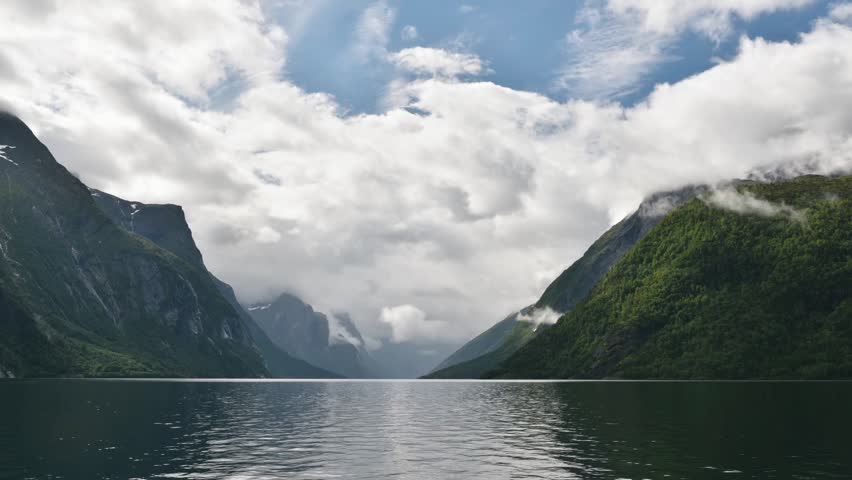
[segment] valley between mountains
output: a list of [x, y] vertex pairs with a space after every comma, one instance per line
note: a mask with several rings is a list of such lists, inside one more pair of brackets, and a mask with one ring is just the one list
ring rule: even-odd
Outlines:
[[[611, 227], [553, 282], [534, 304], [519, 309], [458, 349], [425, 376], [432, 379], [524, 378], [797, 379], [852, 378], [852, 175], [838, 175], [732, 181], [723, 185], [695, 185], [650, 196], [630, 215]], [[0, 124], [0, 377], [210, 377], [365, 378], [393, 376], [388, 366], [374, 358], [354, 320], [344, 312], [321, 313], [288, 291], [260, 304], [241, 305], [232, 287], [208, 271], [180, 206], [138, 203], [87, 187], [63, 167], [20, 119], [2, 112]]]

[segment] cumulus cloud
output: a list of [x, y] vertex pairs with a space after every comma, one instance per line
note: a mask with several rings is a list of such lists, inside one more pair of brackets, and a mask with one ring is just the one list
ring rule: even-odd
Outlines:
[[400, 343], [416, 340], [425, 340], [452, 337], [446, 322], [427, 319], [426, 313], [415, 306], [408, 304], [382, 308], [380, 316], [381, 321], [389, 325], [392, 329], [391, 342]]
[[852, 21], [852, 3], [839, 3], [831, 6], [830, 12], [830, 17], [838, 21], [847, 22]]
[[750, 214], [768, 217], [783, 216], [795, 221], [804, 222], [806, 217], [804, 212], [782, 203], [778, 204], [762, 199], [758, 198], [749, 192], [739, 192], [735, 188], [729, 187], [714, 190], [709, 194], [703, 197], [703, 200], [710, 205], [727, 210], [742, 214]]
[[537, 308], [525, 313], [519, 313], [516, 320], [531, 323], [537, 326], [543, 324], [550, 325], [555, 324], [562, 315], [563, 314], [555, 311], [549, 307], [542, 308]]
[[[264, 14], [258, 3], [242, 1], [157, 3], [103, 2], [93, 9], [88, 2], [69, 0], [33, 15], [31, 2], [0, 2], [2, 56], [2, 101], [29, 123], [60, 160], [92, 187], [149, 203], [181, 203], [210, 269], [232, 285], [248, 304], [284, 290], [297, 291], [320, 311], [347, 310], [367, 338], [403, 340], [418, 337], [460, 341], [479, 333], [508, 312], [536, 301], [545, 282], [578, 257], [609, 225], [625, 216], [651, 192], [745, 176], [756, 167], [805, 164], [810, 171], [827, 172], [852, 167], [852, 39], [851, 27], [824, 18], [793, 44], [744, 38], [735, 57], [678, 83], [658, 85], [648, 98], [633, 107], [579, 100], [563, 101], [462, 76], [402, 77], [394, 87], [402, 100], [380, 113], [346, 116], [330, 94], [304, 92], [286, 78], [287, 34]], [[387, 59], [385, 27], [392, 12], [380, 2], [359, 37]], [[156, 56], [166, 50], [168, 62]]]
[[413, 74], [447, 78], [453, 78], [461, 76], [477, 76], [487, 72], [487, 64], [476, 55], [449, 51], [441, 49], [424, 47], [413, 47], [404, 49], [390, 55], [390, 61], [398, 67]]

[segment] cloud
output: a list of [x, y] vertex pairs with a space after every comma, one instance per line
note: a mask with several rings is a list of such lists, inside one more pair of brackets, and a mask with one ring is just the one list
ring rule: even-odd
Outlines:
[[425, 340], [445, 338], [453, 336], [448, 331], [448, 326], [446, 322], [427, 319], [426, 313], [415, 306], [406, 304], [392, 307], [386, 307], [381, 309], [380, 320], [385, 323], [389, 324], [392, 330], [391, 341], [395, 343], [401, 343], [416, 340]]
[[566, 91], [576, 98], [617, 98], [635, 93], [640, 81], [649, 74], [660, 64], [673, 58], [667, 53], [673, 41], [671, 37], [643, 30], [635, 15], [615, 14], [602, 8], [587, 7], [579, 11], [575, 20], [575, 28], [566, 35], [565, 44], [569, 59], [558, 71], [554, 86], [557, 91]]
[[257, 231], [256, 241], [262, 244], [273, 244], [279, 242], [281, 239], [281, 234], [274, 229], [268, 226], [261, 226]]
[[[181, 203], [210, 270], [233, 285], [242, 300], [251, 303], [284, 290], [297, 291], [320, 311], [347, 310], [367, 339], [418, 338], [460, 342], [484, 330], [506, 314], [536, 300], [545, 283], [582, 254], [591, 242], [654, 191], [745, 176], [756, 168], [827, 172], [852, 168], [852, 40], [851, 27], [822, 18], [794, 44], [742, 38], [737, 55], [681, 82], [658, 85], [648, 98], [634, 106], [579, 100], [559, 102], [540, 94], [516, 90], [466, 76], [404, 76], [394, 85], [397, 101], [380, 113], [346, 116], [331, 95], [301, 90], [286, 77], [287, 36], [254, 2], [176, 3], [105, 2], [96, 7], [68, 0], [36, 14], [16, 3], [0, 1], [0, 41], [8, 68], [0, 69], [3, 102], [21, 115], [62, 162], [92, 187], [148, 203]], [[381, 34], [373, 44], [387, 58]], [[169, 62], [153, 57], [168, 49]]]
[[364, 342], [364, 347], [367, 351], [372, 352], [376, 351], [382, 348], [383, 344], [381, 340], [368, 336], [363, 336]]
[[813, 0], [693, 0], [689, 1], [673, 0], [608, 0], [608, 8], [619, 14], [639, 13], [645, 30], [666, 34], [671, 34], [690, 28], [716, 39], [726, 36], [731, 30], [732, 17], [735, 16], [748, 20], [763, 14], [783, 10], [799, 9], [813, 3]]
[[806, 218], [805, 213], [790, 206], [785, 204], [777, 204], [755, 197], [752, 193], [748, 192], [741, 193], [732, 187], [713, 190], [709, 195], [701, 198], [708, 204], [720, 208], [742, 214], [750, 214], [768, 217], [783, 216], [799, 222], [804, 222]]
[[472, 12], [478, 9], [474, 6], [466, 4], [463, 4], [459, 6], [459, 12], [463, 14], [467, 14]]
[[849, 22], [852, 18], [852, 3], [839, 3], [831, 6], [830, 12], [829, 14], [832, 19], [842, 22]]
[[471, 54], [452, 52], [441, 49], [422, 47], [413, 47], [404, 49], [390, 55], [389, 59], [397, 67], [416, 75], [425, 75], [434, 77], [451, 78], [462, 76], [477, 76], [488, 72], [487, 65], [478, 56]]
[[640, 216], [646, 218], [658, 218], [666, 215], [679, 205], [679, 199], [669, 196], [663, 196], [648, 202], [643, 202], [640, 206], [638, 211]]
[[563, 314], [555, 311], [549, 307], [545, 307], [543, 308], [537, 308], [527, 313], [518, 314], [517, 319], [519, 321], [528, 322], [537, 326], [543, 324], [550, 325], [555, 324], [562, 315]]
[[594, 98], [615, 99], [636, 93], [641, 82], [660, 65], [676, 58], [670, 52], [681, 34], [686, 30], [696, 31], [718, 42], [729, 36], [732, 31], [731, 24], [733, 16], [749, 19], [765, 13], [800, 8], [810, 4], [812, 0], [701, 0], [691, 1], [669, 0], [591, 0], [575, 16], [575, 27], [565, 37], [566, 61], [557, 71], [553, 86], [556, 91], [568, 92], [575, 98]]
[[387, 53], [386, 47], [388, 43], [391, 28], [396, 17], [396, 10], [388, 5], [386, 1], [380, 0], [373, 3], [367, 8], [362, 13], [356, 25], [354, 51], [355, 55], [362, 61], [366, 61], [376, 58], [383, 58]]
[[[358, 338], [346, 327], [345, 323], [352, 321], [348, 319], [348, 316], [344, 316], [344, 319], [339, 318], [337, 314], [332, 313], [332, 314], [328, 316], [329, 334], [329, 343], [332, 344], [348, 343], [357, 347], [362, 347], [365, 342], [363, 342]], [[375, 342], [370, 345], [375, 347]], [[377, 348], [381, 346], [380, 342]]]
[[412, 41], [417, 39], [419, 35], [416, 27], [412, 25], [405, 25], [400, 32], [400, 36], [402, 40], [408, 41]]

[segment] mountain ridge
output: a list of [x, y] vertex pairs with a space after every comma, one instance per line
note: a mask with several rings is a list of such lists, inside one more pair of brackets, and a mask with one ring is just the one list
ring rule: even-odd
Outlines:
[[195, 243], [184, 213], [182, 207], [172, 204], [147, 204], [142, 202], [125, 200], [97, 189], [89, 189], [96, 204], [114, 223], [134, 234], [144, 237], [181, 258], [199, 269], [207, 271], [220, 293], [232, 307], [246, 326], [268, 369], [272, 376], [282, 378], [335, 378], [339, 375], [317, 367], [305, 361], [292, 356], [275, 345], [255, 322], [238, 301], [232, 287], [209, 272], [204, 264], [202, 254]]
[[95, 204], [87, 187], [63, 167], [20, 119], [4, 111], [0, 115], [0, 145], [4, 145], [0, 176], [6, 182], [0, 190], [0, 240], [2, 255], [0, 270], [0, 368], [6, 376], [262, 376], [269, 375], [237, 313], [221, 296], [206, 274], [164, 249], [115, 225]]
[[[537, 325], [519, 320], [520, 315], [531, 315], [535, 312], [549, 309], [560, 316], [581, 302], [601, 277], [672, 209], [698, 194], [707, 190], [705, 186], [689, 185], [675, 190], [655, 193], [644, 199], [635, 211], [608, 229], [585, 251], [583, 255], [562, 272], [545, 290], [536, 303], [511, 315], [468, 343], [428, 374], [425, 378], [478, 378], [489, 370], [495, 368], [529, 341], [542, 333], [548, 328], [547, 324]], [[485, 339], [499, 332], [501, 337], [483, 342], [483, 335]], [[482, 344], [490, 344], [489, 348], [476, 348]], [[464, 361], [453, 362], [454, 355], [456, 360], [467, 357]], [[495, 328], [502, 325], [495, 333]]]
[[852, 377], [852, 210], [852, 176], [825, 177], [810, 175], [775, 183], [737, 182], [729, 188], [694, 199], [674, 210], [610, 270], [585, 300], [545, 333], [526, 345], [485, 377], [510, 378], [645, 378], [685, 379], [712, 378], [737, 379], [756, 378], [815, 379]]

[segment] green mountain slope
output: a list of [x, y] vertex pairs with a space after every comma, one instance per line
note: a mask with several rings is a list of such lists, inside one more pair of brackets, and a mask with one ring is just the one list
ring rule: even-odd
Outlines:
[[704, 191], [703, 187], [690, 186], [679, 190], [654, 194], [642, 202], [636, 211], [612, 227], [593, 243], [580, 259], [575, 262], [550, 284], [536, 304], [537, 308], [549, 307], [558, 312], [568, 312], [584, 299], [603, 276], [632, 248], [674, 208]]
[[550, 327], [545, 324], [536, 325], [525, 321], [518, 321], [513, 315], [510, 331], [502, 337], [496, 347], [477, 357], [435, 371], [423, 377], [427, 379], [478, 379], [484, 374], [494, 369], [534, 338]]
[[[130, 232], [145, 238], [174, 254], [198, 270], [207, 271], [201, 253], [196, 245], [182, 208], [176, 205], [167, 205], [147, 204], [125, 200], [98, 190], [90, 190], [97, 206], [117, 225]], [[250, 335], [263, 358], [266, 367], [274, 378], [336, 378], [338, 375], [314, 366], [302, 360], [295, 358], [276, 346], [238, 302], [231, 286], [210, 274], [212, 280], [217, 289], [248, 328]]]
[[510, 335], [517, 325], [517, 315], [521, 312], [515, 312], [510, 315], [473, 339], [468, 342], [436, 366], [433, 370], [426, 378], [466, 378], [455, 376], [454, 371], [443, 372], [441, 376], [433, 377], [432, 375], [437, 373], [452, 366], [468, 362], [482, 356], [499, 348]]
[[4, 376], [261, 376], [269, 375], [246, 327], [232, 307], [219, 293], [209, 274], [145, 239], [116, 226], [96, 206], [88, 189], [60, 165], [19, 119], [0, 112], [0, 237], [0, 369]]
[[746, 183], [737, 186], [740, 193], [694, 199], [673, 211], [612, 268], [586, 299], [550, 329], [518, 351], [489, 376], [508, 378], [590, 378], [613, 377], [638, 378], [852, 378], [852, 177], [807, 177], [772, 184]]
[[636, 211], [612, 227], [590, 246], [584, 254], [549, 285], [536, 304], [511, 315], [468, 343], [438, 366], [425, 378], [479, 378], [486, 372], [495, 368], [528, 342], [545, 331], [546, 324], [537, 328], [531, 323], [518, 320], [518, 316], [531, 314], [538, 309], [548, 309], [562, 313], [569, 311], [587, 296], [594, 285], [642, 238], [672, 209], [703, 191], [703, 187], [690, 186], [674, 191], [657, 193], [644, 200]]

